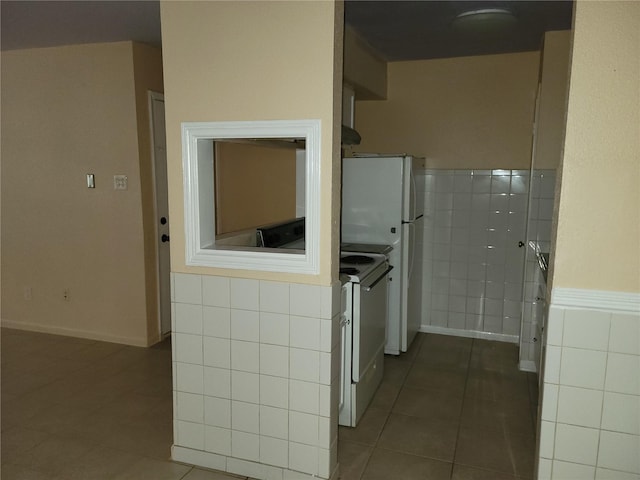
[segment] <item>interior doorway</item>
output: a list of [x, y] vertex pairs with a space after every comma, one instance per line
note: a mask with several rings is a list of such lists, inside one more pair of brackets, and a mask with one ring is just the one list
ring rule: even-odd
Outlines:
[[171, 333], [170, 264], [168, 195], [167, 176], [166, 141], [164, 99], [163, 94], [149, 91], [149, 105], [151, 126], [152, 158], [154, 182], [155, 216], [155, 231], [156, 235], [158, 302], [159, 331], [162, 339]]

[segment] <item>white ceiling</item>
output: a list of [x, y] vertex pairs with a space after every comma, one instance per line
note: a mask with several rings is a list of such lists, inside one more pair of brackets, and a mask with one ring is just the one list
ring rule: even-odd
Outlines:
[[[533, 50], [539, 49], [543, 31], [567, 29], [571, 27], [572, 0], [537, 1], [516, 0], [504, 1], [481, 0], [463, 1], [455, 0], [435, 1], [421, 0], [415, 1], [393, 0], [382, 1], [346, 0], [345, 5], [345, 22], [359, 32], [383, 58], [390, 61], [475, 55]], [[119, 1], [90, 0], [50, 1], [1, 0], [0, 5], [0, 43], [2, 50], [55, 46], [80, 43], [90, 43], [130, 40], [161, 46], [160, 10], [159, 0]], [[516, 28], [508, 32], [477, 35], [461, 34], [450, 26], [456, 15], [471, 8], [509, 8], [517, 18]]]

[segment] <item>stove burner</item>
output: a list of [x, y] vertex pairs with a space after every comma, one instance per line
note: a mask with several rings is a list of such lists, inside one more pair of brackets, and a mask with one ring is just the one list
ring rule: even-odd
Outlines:
[[361, 255], [348, 255], [340, 258], [341, 263], [357, 265], [364, 265], [373, 263], [376, 260], [372, 257]]
[[340, 273], [350, 275], [357, 275], [359, 272], [360, 271], [356, 268], [352, 267], [341, 267], [340, 269]]

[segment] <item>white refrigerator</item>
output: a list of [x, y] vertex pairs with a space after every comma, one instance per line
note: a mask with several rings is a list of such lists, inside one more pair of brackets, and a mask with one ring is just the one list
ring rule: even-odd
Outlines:
[[394, 268], [389, 275], [389, 289], [387, 331], [385, 353], [397, 355], [407, 350], [421, 326], [422, 280], [422, 256], [417, 248], [422, 248], [424, 198], [422, 189], [417, 189], [413, 169], [414, 158], [406, 155], [368, 155], [342, 159], [342, 201], [341, 242], [346, 243], [390, 244], [393, 248], [388, 261]]

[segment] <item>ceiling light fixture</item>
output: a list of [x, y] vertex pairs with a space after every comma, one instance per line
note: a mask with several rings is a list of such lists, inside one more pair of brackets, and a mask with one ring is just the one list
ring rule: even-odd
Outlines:
[[513, 12], [504, 8], [483, 8], [466, 11], [457, 15], [452, 22], [452, 26], [458, 30], [473, 33], [493, 32], [505, 30], [515, 26], [517, 19]]

